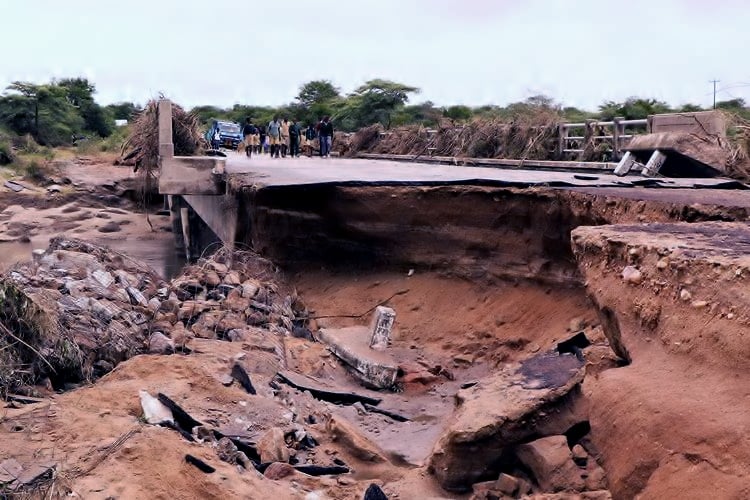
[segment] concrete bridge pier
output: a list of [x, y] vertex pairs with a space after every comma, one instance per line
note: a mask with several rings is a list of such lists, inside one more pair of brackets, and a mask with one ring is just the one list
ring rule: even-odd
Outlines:
[[237, 196], [228, 192], [224, 181], [225, 159], [218, 157], [196, 157], [174, 156], [172, 117], [172, 106], [170, 100], [160, 100], [158, 107], [159, 135], [159, 192], [168, 196], [173, 229], [177, 249], [185, 252], [186, 257], [189, 261], [197, 259], [205, 252], [223, 245], [233, 247], [235, 243], [238, 224], [238, 208], [239, 204]]

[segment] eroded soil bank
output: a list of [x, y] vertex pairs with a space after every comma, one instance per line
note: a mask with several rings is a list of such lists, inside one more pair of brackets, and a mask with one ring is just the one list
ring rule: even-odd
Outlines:
[[[746, 310], [730, 303], [730, 296], [744, 297], [742, 265], [720, 252], [700, 253], [691, 224], [669, 225], [672, 221], [746, 220], [744, 207], [687, 204], [682, 194], [646, 201], [611, 194], [540, 189], [374, 187], [258, 191], [246, 207], [251, 228], [245, 236], [269, 261], [255, 254], [223, 252], [188, 269], [165, 284], [118, 274], [107, 256], [102, 263], [86, 258], [83, 270], [59, 272], [59, 249], [53, 249], [25, 285], [90, 312], [104, 336], [115, 323], [133, 339], [127, 360], [100, 367], [89, 379], [46, 387], [42, 375], [25, 395], [9, 398], [0, 425], [0, 461], [17, 472], [0, 478], [10, 490], [38, 470], [39, 476], [18, 488], [30, 494], [92, 498], [286, 498], [323, 499], [385, 498], [694, 498], [747, 496], [744, 443], [746, 382], [742, 373]], [[388, 349], [363, 356], [399, 370], [393, 385], [374, 391], [325, 339], [368, 331], [375, 306], [391, 307], [397, 315]], [[51, 215], [64, 224], [90, 223], [80, 235], [101, 234], [98, 213], [78, 199], [76, 209]], [[743, 231], [720, 233], [717, 229], [699, 241], [743, 239]], [[23, 211], [9, 211], [5, 223], [22, 222]], [[79, 221], [62, 219], [81, 210], [94, 214]], [[152, 413], [166, 403], [169, 418], [161, 421]], [[664, 222], [641, 235], [642, 221]], [[123, 303], [110, 319], [106, 301]], [[593, 225], [626, 224], [608, 232]], [[682, 231], [679, 241], [666, 238]]]

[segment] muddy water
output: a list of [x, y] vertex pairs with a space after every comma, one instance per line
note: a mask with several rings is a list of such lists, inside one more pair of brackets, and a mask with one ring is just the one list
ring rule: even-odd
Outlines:
[[[150, 239], [126, 239], [116, 240], [112, 239], [92, 240], [92, 242], [108, 247], [131, 257], [150, 266], [163, 277], [168, 280], [176, 276], [181, 271], [185, 264], [185, 257], [175, 249], [173, 236], [168, 233], [155, 235]], [[31, 260], [31, 254], [34, 249], [46, 249], [51, 237], [41, 236], [32, 237], [30, 242], [18, 242], [0, 243], [0, 272], [4, 272], [17, 263]]]

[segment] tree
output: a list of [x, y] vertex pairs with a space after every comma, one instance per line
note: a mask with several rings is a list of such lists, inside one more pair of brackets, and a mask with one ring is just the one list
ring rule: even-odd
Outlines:
[[41, 85], [17, 81], [9, 85], [6, 90], [6, 94], [0, 101], [0, 121], [8, 126], [17, 134], [31, 134], [39, 144], [55, 146], [69, 143], [75, 134], [80, 133], [84, 127], [84, 121], [79, 111], [68, 99], [66, 89], [54, 83]]
[[120, 102], [107, 105], [105, 109], [112, 115], [115, 120], [132, 120], [136, 115], [142, 111], [142, 107], [131, 102]]
[[447, 108], [443, 110], [443, 116], [450, 119], [460, 121], [465, 121], [469, 120], [472, 116], [472, 110], [468, 106], [460, 105], [455, 105]]
[[733, 99], [724, 101], [720, 101], [716, 103], [716, 109], [733, 110], [741, 110], [746, 108], [746, 101], [742, 98], [737, 98]]
[[84, 121], [84, 126], [86, 130], [97, 134], [101, 137], [108, 137], [113, 132], [114, 126], [114, 117], [107, 111], [94, 101], [94, 95], [96, 91], [94, 84], [90, 83], [87, 79], [78, 77], [62, 79], [56, 82], [58, 86], [65, 90], [66, 96], [71, 105], [79, 109], [79, 112]]
[[703, 111], [703, 108], [700, 106], [688, 103], [684, 104], [677, 109], [677, 111], [685, 113], [692, 112], [696, 112]]
[[408, 100], [410, 94], [419, 93], [419, 88], [382, 79], [375, 79], [367, 82], [355, 90], [349, 97], [343, 112], [351, 118], [360, 127], [380, 122], [389, 129], [393, 112], [404, 105]]
[[313, 105], [318, 104], [327, 103], [333, 100], [340, 98], [340, 93], [339, 88], [335, 87], [329, 80], [316, 80], [305, 83], [301, 86], [296, 99], [303, 108], [310, 109]]
[[600, 118], [604, 120], [611, 120], [616, 117], [623, 117], [627, 119], [641, 119], [646, 118], [650, 115], [671, 112], [672, 110], [667, 103], [653, 99], [648, 99], [632, 97], [621, 103], [608, 101], [599, 106]]

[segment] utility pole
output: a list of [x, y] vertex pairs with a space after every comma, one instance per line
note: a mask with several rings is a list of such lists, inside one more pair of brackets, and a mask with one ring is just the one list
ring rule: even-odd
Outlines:
[[716, 84], [721, 81], [719, 80], [714, 79], [709, 82], [713, 83], [713, 108], [715, 111], [716, 107]]

